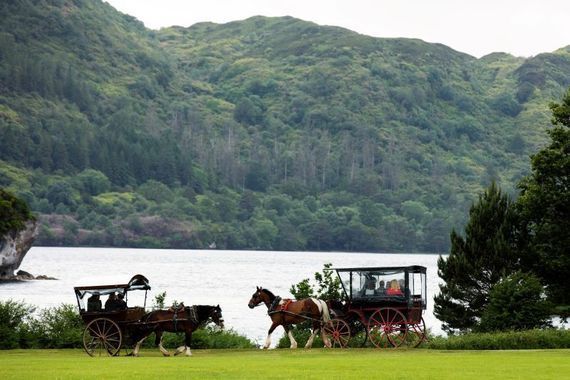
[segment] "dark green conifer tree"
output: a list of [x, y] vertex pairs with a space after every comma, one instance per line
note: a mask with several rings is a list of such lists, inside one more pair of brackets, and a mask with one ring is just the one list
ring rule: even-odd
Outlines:
[[516, 228], [514, 209], [508, 196], [503, 194], [494, 182], [479, 198], [479, 201], [471, 207], [469, 214], [470, 217], [465, 228], [465, 236], [460, 236], [454, 229], [451, 234], [451, 252], [447, 258], [440, 257], [438, 261], [438, 273], [444, 283], [440, 285], [441, 293], [435, 296], [434, 314], [443, 324], [443, 329], [449, 332], [470, 330], [478, 324], [483, 312], [489, 301], [489, 293], [493, 286], [502, 278], [517, 270], [518, 262], [515, 247]]
[[559, 305], [570, 305], [570, 219], [570, 88], [566, 93], [561, 104], [551, 104], [554, 128], [548, 131], [551, 138], [551, 143], [531, 158], [532, 174], [520, 182], [521, 195], [517, 202], [517, 206], [523, 222], [523, 240], [526, 244], [525, 250], [534, 258], [530, 269], [537, 273], [547, 287], [547, 293], [551, 301]]

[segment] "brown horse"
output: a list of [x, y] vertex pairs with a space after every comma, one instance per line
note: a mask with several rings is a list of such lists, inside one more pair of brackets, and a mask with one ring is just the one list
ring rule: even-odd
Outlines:
[[170, 356], [170, 354], [162, 345], [163, 332], [185, 332], [185, 345], [177, 348], [175, 355], [177, 355], [184, 352], [186, 356], [191, 356], [190, 346], [193, 332], [201, 325], [210, 320], [223, 329], [223, 321], [222, 312], [220, 306], [199, 305], [195, 305], [191, 307], [184, 307], [183, 303], [180, 306], [171, 308], [167, 310], [156, 310], [146, 314], [141, 318], [141, 322], [134, 330], [131, 335], [136, 343], [133, 353], [134, 356], [138, 356], [140, 347], [144, 340], [154, 331], [156, 337], [155, 342], [164, 356]]
[[276, 296], [270, 291], [261, 287], [257, 287], [256, 291], [252, 296], [248, 304], [251, 309], [263, 303], [267, 306], [268, 314], [272, 320], [272, 324], [268, 331], [264, 349], [270, 348], [271, 340], [271, 334], [277, 327], [281, 325], [287, 333], [291, 343], [290, 348], [297, 348], [297, 343], [292, 334], [290, 328], [291, 324], [296, 324], [308, 321], [312, 321], [312, 333], [304, 348], [311, 348], [313, 341], [318, 329], [320, 328], [322, 337], [326, 347], [330, 347], [331, 343], [323, 332], [323, 324], [328, 322], [330, 318], [327, 304], [323, 301], [315, 298], [310, 298], [294, 301]]

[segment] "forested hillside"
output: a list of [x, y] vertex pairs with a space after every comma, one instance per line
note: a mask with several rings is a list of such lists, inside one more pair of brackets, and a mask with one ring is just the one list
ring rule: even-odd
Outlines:
[[529, 157], [546, 139], [545, 129], [550, 125], [548, 103], [559, 99], [570, 84], [570, 47], [526, 59], [498, 53], [477, 59], [444, 46], [411, 39], [385, 39], [368, 37], [337, 27], [325, 27], [288, 17], [278, 18], [257, 17], [221, 25], [208, 23], [151, 31], [133, 17], [121, 14], [102, 1], [66, 0], [13, 0], [0, 3], [0, 184], [28, 202], [43, 224], [38, 244], [199, 248], [268, 249], [293, 250], [412, 251], [446, 252], [451, 228], [463, 226], [471, 202], [493, 179], [513, 195], [517, 181], [529, 171]]

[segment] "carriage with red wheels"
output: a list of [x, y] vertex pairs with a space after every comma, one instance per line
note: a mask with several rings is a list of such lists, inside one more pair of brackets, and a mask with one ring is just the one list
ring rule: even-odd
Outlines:
[[408, 266], [404, 267], [332, 268], [336, 271], [340, 279], [345, 295], [345, 300], [329, 301], [329, 307], [331, 311], [331, 321], [323, 328], [335, 347], [358, 346], [364, 346], [369, 342], [376, 347], [381, 348], [406, 346], [411, 347], [416, 347], [426, 340], [426, 329], [424, 320], [422, 316], [427, 304], [427, 293], [426, 268], [422, 266]]
[[[141, 319], [145, 314], [147, 293], [151, 288], [147, 278], [137, 273], [127, 284], [98, 285], [74, 287], [80, 315], [86, 325], [83, 335], [83, 345], [86, 352], [91, 356], [100, 356], [105, 355], [114, 356], [119, 355], [121, 349], [130, 346], [128, 341], [133, 329], [139, 325]], [[144, 306], [127, 306], [129, 294], [137, 290], [144, 290]], [[107, 296], [109, 300], [103, 307], [100, 296]], [[125, 301], [117, 301], [123, 297]], [[114, 296], [119, 296], [116, 300]]]

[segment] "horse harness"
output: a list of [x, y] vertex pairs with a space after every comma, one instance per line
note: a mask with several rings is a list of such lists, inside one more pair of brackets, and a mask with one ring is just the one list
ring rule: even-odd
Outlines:
[[279, 296], [276, 296], [272, 303], [271, 304], [268, 309], [268, 313], [269, 315], [280, 312], [285, 312], [292, 301], [291, 299], [283, 299]]
[[272, 303], [268, 308], [268, 315], [270, 316], [277, 313], [288, 314], [288, 315], [300, 317], [314, 322], [318, 322], [322, 323], [322, 320], [314, 318], [301, 314], [291, 312], [287, 310], [288, 306], [294, 301], [291, 299], [283, 299], [279, 296], [276, 296]]
[[[190, 307], [185, 307], [183, 303], [171, 306], [168, 310], [173, 312], [173, 316], [174, 332], [176, 332], [179, 330], [177, 328], [178, 322], [182, 322], [189, 321], [195, 323], [193, 324], [198, 324], [197, 312], [196, 311], [196, 306], [194, 305]], [[186, 318], [179, 318], [178, 313], [182, 313], [182, 317], [185, 317], [184, 313], [188, 314]]]

